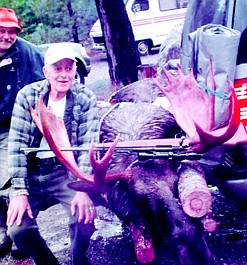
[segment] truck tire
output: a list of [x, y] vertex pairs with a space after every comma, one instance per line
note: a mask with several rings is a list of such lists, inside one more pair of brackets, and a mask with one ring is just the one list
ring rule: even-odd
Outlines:
[[138, 51], [141, 56], [143, 56], [149, 54], [151, 50], [151, 46], [149, 41], [145, 40], [141, 40], [143, 41], [139, 41], [137, 44]]
[[84, 84], [85, 84], [85, 79], [84, 72], [81, 67], [77, 67], [76, 77], [75, 78], [79, 83]]

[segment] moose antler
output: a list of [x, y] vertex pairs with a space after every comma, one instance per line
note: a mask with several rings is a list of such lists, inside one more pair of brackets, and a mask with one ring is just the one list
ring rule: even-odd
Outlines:
[[116, 138], [113, 143], [108, 150], [104, 156], [101, 160], [96, 160], [94, 154], [94, 149], [93, 140], [90, 146], [89, 153], [90, 162], [94, 170], [94, 176], [95, 184], [99, 184], [97, 185], [103, 184], [103, 182], [104, 182], [109, 163], [120, 136], [120, 133]]
[[[230, 82], [229, 84], [232, 94], [232, 114], [227, 128], [223, 134], [217, 136], [211, 131], [214, 120], [214, 95], [211, 93], [208, 95], [200, 88], [196, 80], [192, 71], [187, 75], [183, 74], [180, 66], [178, 66], [178, 75], [176, 76], [172, 75], [168, 70], [164, 69], [163, 70], [168, 82], [168, 86], [163, 86], [157, 79], [153, 79], [156, 84], [165, 95], [170, 102], [175, 119], [180, 126], [187, 134], [189, 138], [191, 138], [190, 144], [197, 145], [192, 148], [194, 151], [203, 152], [217, 145], [224, 143], [234, 135], [238, 129], [240, 123], [239, 120], [239, 110], [233, 86]], [[212, 80], [212, 90], [215, 90], [215, 85], [212, 68], [212, 64], [210, 61], [210, 76]]]
[[203, 91], [199, 87], [197, 82], [194, 77], [193, 71], [190, 72], [188, 76], [183, 74], [180, 66], [178, 66], [178, 74], [179, 75], [175, 76], [165, 69], [163, 71], [166, 77], [168, 82], [168, 86], [162, 86], [157, 79], [153, 79], [156, 84], [168, 99], [171, 105], [173, 113], [179, 126], [187, 133], [188, 137], [193, 137], [196, 133], [196, 128], [194, 121], [202, 128], [208, 132], [211, 128], [213, 123], [214, 111], [214, 99], [212, 94], [208, 95]]
[[[192, 138], [189, 142], [190, 145], [193, 145], [192, 150], [193, 151], [197, 152], [209, 150], [211, 148], [226, 142], [234, 136], [238, 129], [240, 124], [240, 110], [234, 89], [232, 88], [231, 87], [232, 95], [231, 93], [232, 103], [232, 108], [231, 115], [228, 126], [227, 127], [220, 130], [213, 131], [209, 133], [205, 132], [199, 125], [195, 123], [196, 128], [198, 135], [198, 137], [196, 136]], [[221, 134], [219, 134], [219, 131], [221, 131]]]
[[[43, 96], [42, 93], [34, 109], [30, 106], [31, 115], [34, 121], [45, 138], [51, 149], [64, 166], [65, 165], [67, 169], [73, 173], [76, 177], [92, 182], [99, 184], [104, 182], [108, 164], [114, 151], [114, 149], [118, 141], [119, 135], [115, 140], [104, 156], [101, 160], [97, 160], [94, 156], [94, 145], [92, 140], [90, 147], [89, 152], [90, 161], [94, 171], [94, 176], [84, 173], [78, 166], [76, 162], [72, 151], [61, 151], [60, 148], [69, 148], [71, 147], [67, 133], [67, 131], [62, 118], [57, 118], [52, 109], [52, 108], [46, 106], [43, 101]], [[109, 181], [116, 176], [121, 179], [122, 178], [128, 181], [132, 172], [126, 172], [126, 174], [113, 172], [108, 175], [107, 181]]]

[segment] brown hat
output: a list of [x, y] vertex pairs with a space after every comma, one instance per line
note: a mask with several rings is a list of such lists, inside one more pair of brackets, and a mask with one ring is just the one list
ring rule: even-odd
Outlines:
[[5, 27], [14, 27], [18, 29], [19, 33], [23, 31], [21, 22], [17, 17], [14, 11], [14, 10], [7, 8], [0, 8], [0, 26]]

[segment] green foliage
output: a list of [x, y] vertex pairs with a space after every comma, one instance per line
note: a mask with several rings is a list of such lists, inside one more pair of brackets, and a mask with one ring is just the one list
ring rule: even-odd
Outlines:
[[[74, 41], [74, 35], [75, 31], [73, 29], [76, 25], [78, 33], [78, 38], [81, 43], [88, 38], [91, 27], [98, 17], [94, 1], [88, 0], [0, 0], [0, 7], [6, 7], [13, 8], [18, 16], [21, 20], [24, 27], [24, 33], [21, 34], [22, 37], [36, 44], [48, 43], [49, 42], [70, 41]], [[72, 14], [69, 13], [68, 4], [71, 3], [72, 10]]]

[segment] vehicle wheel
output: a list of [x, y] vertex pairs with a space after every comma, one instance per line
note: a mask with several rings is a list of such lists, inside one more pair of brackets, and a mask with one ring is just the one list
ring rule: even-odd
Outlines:
[[145, 55], [149, 54], [151, 49], [150, 44], [148, 41], [142, 41], [138, 42], [138, 50], [140, 54], [141, 55]]
[[76, 77], [75, 78], [79, 83], [84, 84], [85, 84], [85, 79], [83, 71], [79, 66], [77, 69]]

